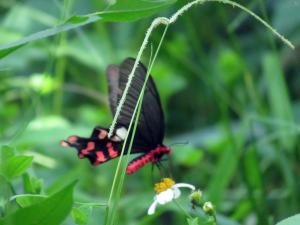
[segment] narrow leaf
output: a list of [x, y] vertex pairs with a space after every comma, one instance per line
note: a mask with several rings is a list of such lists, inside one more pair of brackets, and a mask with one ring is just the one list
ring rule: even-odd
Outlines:
[[150, 1], [130, 0], [123, 0], [118, 2], [105, 11], [84, 15], [79, 15], [73, 16], [68, 19], [63, 23], [55, 27], [51, 28], [41, 31], [20, 39], [20, 40], [0, 46], [0, 59], [4, 57], [12, 52], [28, 43], [48, 37], [70, 30], [92, 23], [97, 21], [101, 19], [105, 21], [116, 22], [121, 22], [135, 20], [152, 15], [167, 7], [176, 2], [176, 0], [159, 0], [161, 1], [154, 0]]
[[150, 1], [130, 0], [121, 0], [123, 1], [119, 1], [107, 10], [103, 12], [95, 13], [100, 16], [101, 16], [104, 21], [117, 22], [135, 20], [152, 15], [158, 12], [164, 8], [173, 4], [177, 1], [175, 0], [159, 0], [161, 1], [154, 0]]
[[15, 42], [14, 42], [0, 46], [0, 59], [28, 43], [58, 34], [59, 33], [73, 29], [96, 21], [100, 18], [97, 16], [93, 16], [91, 17], [87, 17], [84, 22], [76, 23], [65, 23], [60, 25], [56, 27], [51, 28], [38, 32], [23, 38]]
[[[275, 117], [286, 122], [294, 123], [293, 112], [292, 113], [291, 101], [289, 95], [287, 86], [281, 65], [279, 59], [276, 54], [269, 53], [264, 56], [263, 61], [263, 65], [265, 80], [266, 81], [269, 100], [272, 113]], [[292, 132], [287, 131], [281, 135], [280, 140], [283, 146], [287, 149], [291, 149], [295, 142], [295, 137]]]

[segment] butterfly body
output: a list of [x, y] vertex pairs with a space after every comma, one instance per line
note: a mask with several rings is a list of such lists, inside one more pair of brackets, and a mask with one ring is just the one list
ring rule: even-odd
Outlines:
[[[124, 104], [118, 117], [115, 129], [112, 136], [108, 138], [108, 129], [100, 127], [95, 127], [90, 137], [86, 138], [75, 136], [71, 136], [66, 140], [62, 141], [61, 145], [67, 147], [73, 147], [77, 149], [79, 158], [88, 158], [91, 164], [95, 165], [99, 165], [112, 159], [118, 157], [121, 153], [124, 141], [127, 136], [131, 136], [131, 133], [127, 134], [127, 130], [129, 126], [134, 109], [146, 78], [147, 70], [143, 64], [139, 63], [127, 95]], [[151, 76], [150, 76], [147, 82], [141, 111], [132, 147], [131, 154], [136, 154], [141, 153], [141, 155], [132, 160], [127, 167], [126, 173], [130, 174], [135, 172], [148, 163], [157, 163], [165, 155], [171, 153], [170, 147], [163, 145], [164, 127], [164, 119], [161, 104], [157, 90]], [[120, 100], [133, 67], [135, 60], [131, 58], [127, 58], [120, 66], [116, 65], [110, 65], [107, 69], [107, 77], [109, 85], [109, 100], [113, 116], [115, 114], [118, 103]], [[124, 153], [127, 154], [127, 145]]]
[[135, 172], [141, 168], [148, 163], [152, 163], [154, 164], [160, 161], [160, 160], [164, 155], [169, 154], [171, 153], [171, 149], [169, 147], [165, 146], [157, 146], [155, 149], [151, 150], [147, 153], [138, 157], [131, 161], [127, 167], [126, 172], [127, 174], [131, 174]]

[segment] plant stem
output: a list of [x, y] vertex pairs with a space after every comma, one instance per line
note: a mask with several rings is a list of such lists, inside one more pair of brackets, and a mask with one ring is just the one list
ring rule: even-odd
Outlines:
[[[55, 93], [54, 94], [54, 104], [53, 109], [54, 107], [54, 113], [59, 114], [61, 113], [62, 104], [63, 100], [63, 85], [65, 76], [66, 60], [64, 56], [63, 55], [58, 57], [58, 60], [55, 67], [56, 81], [57, 85], [57, 89]], [[65, 20], [68, 16], [73, 0], [65, 0], [62, 14], [62, 20]], [[67, 44], [67, 34], [68, 33], [64, 32], [60, 34], [57, 49]]]
[[[123, 185], [125, 178], [125, 167], [123, 171], [120, 171], [123, 157], [128, 138], [128, 134], [131, 133], [131, 129], [134, 124], [134, 126], [133, 131], [131, 137], [130, 143], [127, 152], [126, 164], [128, 163], [131, 150], [136, 130], [139, 117], [141, 110], [141, 106], [144, 92], [150, 73], [163, 41], [167, 31], [168, 27], [169, 26], [166, 26], [163, 33], [158, 46], [153, 57], [153, 59], [150, 64], [148, 69], [147, 72], [143, 86], [138, 98], [129, 126], [126, 138], [124, 141], [122, 149], [117, 166], [110, 194], [108, 202], [108, 206], [106, 212], [105, 224], [112, 224], [114, 223], [114, 219], [113, 214], [116, 208], [116, 205], [120, 196]], [[115, 194], [117, 199], [113, 202], [113, 197]], [[117, 182], [118, 180], [118, 184], [117, 186]]]
[[193, 217], [180, 205], [176, 199], [173, 200], [173, 201], [178, 208], [185, 214], [188, 218], [193, 219]]
[[[139, 62], [144, 51], [147, 46], [150, 36], [155, 28], [162, 24], [166, 26], [166, 27], [152, 61], [148, 70], [144, 84], [136, 104], [130, 123], [128, 131], [127, 136], [124, 142], [116, 170], [108, 202], [107, 212], [106, 213], [105, 224], [114, 224], [114, 214], [117, 202], [120, 195], [125, 177], [125, 168], [120, 173], [121, 164], [125, 149], [129, 133], [131, 133], [131, 128], [135, 119], [134, 129], [131, 138], [129, 148], [127, 152], [127, 158], [126, 162], [128, 162], [134, 137], [141, 108], [143, 93], [145, 89], [146, 85], [150, 72], [160, 48], [166, 32], [169, 25], [176, 22], [179, 16], [181, 15], [192, 7], [197, 4], [202, 4], [208, 2], [217, 2], [237, 7], [242, 10], [246, 12], [252, 16], [266, 27], [275, 35], [280, 39], [286, 44], [293, 49], [294, 47], [290, 41], [280, 34], [265, 21], [257, 15], [243, 6], [233, 1], [227, 0], [196, 0], [185, 5], [177, 11], [169, 18], [163, 17], [159, 17], [154, 19], [147, 31], [137, 56], [131, 72], [128, 77], [128, 81], [124, 90], [116, 111], [113, 121], [110, 127], [108, 137], [112, 137], [116, 123], [126, 99], [127, 95], [136, 71]], [[116, 192], [117, 196], [113, 205], [113, 197]], [[136, 117], [137, 110], [138, 112]]]
[[227, 0], [196, 0], [185, 5], [173, 14], [170, 18], [162, 17], [155, 18], [152, 22], [146, 33], [145, 37], [139, 51], [134, 65], [130, 74], [129, 73], [128, 81], [125, 88], [122, 96], [119, 103], [112, 123], [110, 127], [108, 137], [110, 137], [113, 133], [115, 126], [123, 105], [126, 99], [127, 94], [134, 76], [134, 74], [142, 55], [148, 43], [151, 34], [155, 28], [162, 24], [167, 26], [177, 21], [178, 17], [182, 15], [188, 10], [195, 5], [204, 3], [209, 2], [217, 2], [233, 6], [238, 8], [246, 12], [257, 20], [261, 23], [267, 28], [284, 43], [294, 50], [295, 46], [287, 39], [279, 33], [270, 25], [264, 20], [260, 17], [245, 7], [240, 4], [233, 1]]

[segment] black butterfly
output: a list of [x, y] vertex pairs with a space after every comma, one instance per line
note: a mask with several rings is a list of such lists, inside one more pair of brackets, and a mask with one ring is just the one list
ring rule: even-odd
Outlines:
[[[147, 71], [146, 67], [140, 62], [139, 63], [120, 114], [117, 120], [115, 131], [111, 138], [108, 138], [108, 129], [100, 127], [95, 127], [89, 139], [71, 135], [68, 139], [61, 142], [61, 146], [75, 147], [78, 151], [79, 158], [88, 158], [92, 165], [98, 165], [103, 163], [120, 155], [122, 147], [132, 116], [133, 112], [146, 77]], [[164, 135], [164, 119], [160, 99], [152, 77], [150, 76], [147, 82], [142, 105], [141, 112], [138, 123], [131, 152], [131, 154], [142, 153], [141, 155], [131, 161], [127, 167], [126, 174], [133, 173], [148, 163], [158, 163], [162, 156], [171, 152], [170, 148], [162, 144]], [[112, 113], [115, 114], [118, 103], [121, 98], [129, 76], [131, 72], [136, 59], [128, 58], [122, 62], [120, 66], [116, 65], [109, 65], [106, 72], [109, 85], [109, 100]], [[127, 149], [125, 149], [125, 154], [127, 153]]]

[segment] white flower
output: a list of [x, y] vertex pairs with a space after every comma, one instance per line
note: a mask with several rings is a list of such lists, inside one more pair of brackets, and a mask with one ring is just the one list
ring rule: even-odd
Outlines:
[[188, 188], [192, 190], [192, 191], [196, 189], [193, 185], [185, 183], [176, 183], [170, 178], [164, 178], [161, 182], [156, 184], [155, 186], [156, 196], [154, 197], [154, 201], [150, 206], [148, 210], [148, 215], [151, 215], [155, 213], [155, 210], [158, 204], [163, 205], [173, 200], [178, 198], [181, 194], [181, 192], [178, 188]]

